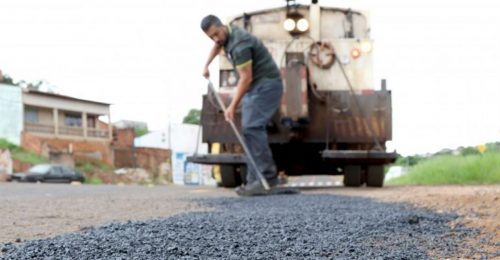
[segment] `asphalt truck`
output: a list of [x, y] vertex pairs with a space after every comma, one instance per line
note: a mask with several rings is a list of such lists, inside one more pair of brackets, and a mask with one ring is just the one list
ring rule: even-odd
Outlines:
[[[262, 40], [281, 70], [284, 89], [281, 105], [267, 128], [271, 150], [279, 172], [286, 175], [343, 175], [344, 185], [357, 187], [364, 184], [374, 187], [382, 187], [384, 182], [384, 165], [391, 163], [397, 158], [396, 152], [386, 152], [386, 142], [392, 139], [392, 120], [391, 91], [387, 89], [385, 80], [375, 89], [373, 77], [373, 41], [370, 37], [370, 27], [366, 16], [361, 12], [349, 9], [322, 7], [314, 0], [311, 5], [299, 5], [287, 0], [287, 6], [243, 14], [230, 20], [230, 24], [243, 28]], [[201, 113], [202, 139], [209, 147], [209, 153], [187, 157], [190, 162], [216, 165], [214, 172], [221, 186], [232, 187], [239, 185], [245, 180], [246, 168], [246, 159], [235, 135], [225, 119], [221, 108], [217, 104], [213, 93], [204, 94]], [[219, 55], [219, 94], [228, 106], [235, 91], [238, 75], [224, 55]], [[234, 119], [239, 128], [240, 117], [238, 113]]]

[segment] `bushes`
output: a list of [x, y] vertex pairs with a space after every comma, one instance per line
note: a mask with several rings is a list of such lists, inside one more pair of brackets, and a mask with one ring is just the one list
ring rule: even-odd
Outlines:
[[500, 152], [487, 152], [483, 154], [471, 154], [455, 156], [451, 155], [441, 155], [431, 158], [412, 167], [406, 175], [388, 181], [388, 184], [405, 185], [429, 185], [452, 184], [495, 184], [500, 183]]
[[486, 149], [483, 154], [479, 151], [477, 147], [461, 147], [455, 150], [447, 149], [426, 157], [418, 155], [398, 158], [394, 165], [411, 166], [407, 174], [397, 178], [389, 180], [387, 184], [406, 185], [426, 185], [449, 184], [493, 184], [500, 183], [500, 142], [490, 143], [485, 145]]
[[48, 158], [39, 155], [33, 152], [26, 151], [20, 147], [7, 141], [8, 140], [2, 139], [0, 137], [0, 148], [3, 149], [7, 149], [11, 152], [11, 156], [13, 160], [16, 160], [25, 163], [35, 164], [46, 163], [49, 161]]
[[11, 151], [15, 150], [19, 150], [20, 148], [20, 147], [7, 141], [6, 139], [0, 138], [0, 149], [7, 149]]

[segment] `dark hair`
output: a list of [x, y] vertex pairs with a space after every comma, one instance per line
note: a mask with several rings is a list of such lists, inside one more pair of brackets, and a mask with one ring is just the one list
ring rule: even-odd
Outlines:
[[208, 15], [202, 19], [201, 24], [201, 29], [205, 32], [207, 32], [209, 28], [213, 25], [214, 25], [217, 27], [219, 27], [223, 25], [221, 21], [217, 16], [213, 15]]

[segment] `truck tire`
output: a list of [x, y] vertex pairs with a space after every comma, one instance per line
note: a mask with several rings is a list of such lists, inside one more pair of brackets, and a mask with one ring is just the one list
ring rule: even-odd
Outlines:
[[236, 166], [236, 171], [237, 171], [240, 178], [240, 185], [241, 183], [246, 184], [246, 177], [247, 171], [247, 167], [246, 165]]
[[221, 179], [222, 186], [226, 188], [233, 188], [242, 184], [241, 179], [239, 172], [236, 171], [236, 167], [231, 165], [220, 165]]
[[348, 165], [344, 167], [344, 184], [345, 186], [354, 187], [359, 187], [362, 183], [362, 171], [361, 166], [357, 165]]
[[366, 180], [367, 186], [374, 187], [383, 187], [385, 174], [384, 173], [384, 169], [383, 165], [371, 165], [367, 167]]

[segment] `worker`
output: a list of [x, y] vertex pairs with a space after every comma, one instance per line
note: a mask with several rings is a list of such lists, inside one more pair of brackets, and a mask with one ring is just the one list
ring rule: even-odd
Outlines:
[[[208, 15], [201, 20], [201, 28], [208, 37], [215, 43], [209, 54], [208, 58], [203, 70], [203, 76], [209, 79], [209, 65], [222, 49], [237, 71], [239, 79], [236, 88], [236, 92], [225, 114], [226, 121], [233, 121], [237, 107], [242, 102], [242, 130], [243, 138], [261, 173], [267, 180], [270, 187], [278, 185], [277, 171], [268, 142], [266, 126], [279, 107], [283, 91], [283, 87], [279, 70], [270, 53], [259, 39], [242, 29], [235, 26], [222, 24], [219, 18], [213, 15]], [[236, 188], [236, 193], [241, 196], [264, 195], [265, 190], [253, 167], [247, 167], [246, 184]]]

